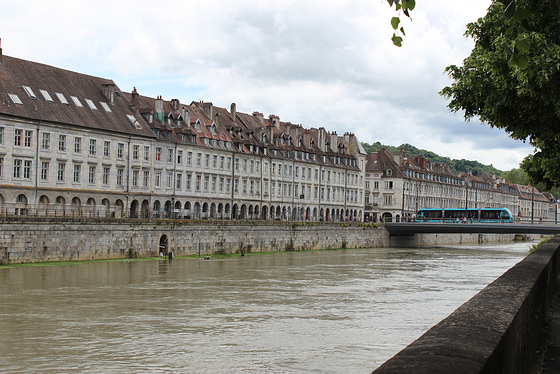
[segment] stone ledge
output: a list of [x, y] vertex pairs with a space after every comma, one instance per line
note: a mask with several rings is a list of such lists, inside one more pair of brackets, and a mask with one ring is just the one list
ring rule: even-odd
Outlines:
[[450, 315], [373, 372], [377, 374], [392, 373], [413, 373], [417, 374], [450, 373], [497, 373], [528, 372], [533, 362], [545, 321], [547, 308], [551, 302], [560, 270], [560, 236], [556, 236], [509, 270], [456, 310]]

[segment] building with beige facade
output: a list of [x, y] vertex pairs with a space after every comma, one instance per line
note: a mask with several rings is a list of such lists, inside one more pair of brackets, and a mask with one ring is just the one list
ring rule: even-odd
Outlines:
[[422, 157], [410, 157], [404, 152], [392, 152], [384, 149], [367, 155], [364, 209], [365, 221], [407, 221], [413, 219], [417, 210], [426, 208], [441, 209], [461, 209], [508, 208], [517, 222], [558, 222], [558, 203], [553, 196], [546, 197], [533, 187], [510, 184], [506, 181], [486, 172], [479, 175], [467, 174], [458, 175], [446, 164], [431, 163]]
[[276, 115], [264, 116], [258, 112], [250, 114], [237, 112], [235, 103], [227, 110], [206, 102], [181, 103], [178, 99], [167, 100], [142, 96], [135, 89], [125, 93], [111, 80], [82, 74], [42, 64], [2, 55], [0, 50], [0, 211], [4, 214], [25, 214], [55, 216], [207, 219], [258, 219], [320, 221], [361, 221], [363, 217], [364, 181], [366, 155], [355, 135], [349, 133], [339, 136], [322, 128], [308, 128], [283, 121]]

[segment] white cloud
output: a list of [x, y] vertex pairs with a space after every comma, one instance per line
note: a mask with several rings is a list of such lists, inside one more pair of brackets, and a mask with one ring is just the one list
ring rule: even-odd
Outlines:
[[[473, 43], [463, 37], [466, 24], [485, 14], [491, 0], [474, 0], [450, 4], [447, 0], [418, 1], [411, 20], [402, 19], [407, 34], [402, 49], [392, 46], [390, 19], [394, 14], [385, 1], [359, 0], [282, 0], [267, 2], [250, 0], [164, 1], [50, 1], [29, 0], [4, 6], [0, 15], [0, 33], [5, 54], [113, 79], [122, 89], [130, 91], [135, 85], [142, 94], [178, 98], [182, 101], [205, 100], [227, 108], [234, 101], [240, 111], [273, 113], [285, 120], [311, 127], [322, 126], [337, 133], [355, 132], [362, 141], [397, 145], [408, 143], [453, 158], [476, 159], [503, 169], [512, 169], [532, 150], [529, 146], [509, 139], [506, 134], [475, 122], [465, 123], [460, 116], [449, 113], [438, 91], [450, 82], [442, 72], [447, 65], [460, 63], [470, 52]], [[23, 23], [35, 32], [21, 32]]]

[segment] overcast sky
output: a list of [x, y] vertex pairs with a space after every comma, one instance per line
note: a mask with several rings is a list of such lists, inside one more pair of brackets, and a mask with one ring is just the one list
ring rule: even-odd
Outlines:
[[281, 120], [301, 124], [305, 127], [324, 127], [329, 131], [356, 133], [360, 141], [398, 146], [407, 143], [453, 158], [475, 160], [506, 170], [516, 168], [525, 156], [532, 152], [532, 146], [510, 139], [504, 132], [475, 121], [465, 123], [461, 114], [450, 114], [438, 92], [451, 81], [442, 73], [447, 65], [460, 63], [470, 52], [474, 43], [463, 36], [466, 24], [485, 15], [491, 0], [450, 1], [446, 0], [418, 0], [411, 20], [403, 19], [406, 35], [402, 48], [393, 47], [390, 20], [395, 13], [384, 0], [277, 0], [131, 1], [21, 0], [3, 3], [0, 10], [0, 37], [4, 54], [114, 80], [121, 89], [130, 92], [135, 86], [140, 94], [150, 96], [162, 95], [165, 100], [176, 98], [185, 103], [202, 100], [227, 108], [235, 101], [238, 111], [249, 113], [256, 111], [280, 116]]

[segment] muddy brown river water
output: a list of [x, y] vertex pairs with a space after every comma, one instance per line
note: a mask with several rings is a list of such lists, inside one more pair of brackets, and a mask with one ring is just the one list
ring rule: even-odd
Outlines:
[[412, 249], [385, 248], [310, 252], [288, 252], [225, 258], [109, 262], [0, 268], [0, 372], [38, 373], [368, 373], [383, 363], [528, 254], [531, 243], [515, 243]]

